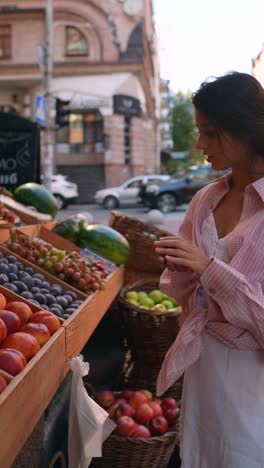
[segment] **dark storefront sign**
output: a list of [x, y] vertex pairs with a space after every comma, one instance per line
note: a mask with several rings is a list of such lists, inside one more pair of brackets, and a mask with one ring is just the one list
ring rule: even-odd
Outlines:
[[127, 117], [141, 117], [142, 115], [142, 110], [141, 108], [139, 99], [127, 95], [123, 95], [119, 94], [120, 95], [114, 95], [113, 98], [113, 113], [123, 115]]
[[0, 185], [12, 191], [18, 186], [27, 182], [40, 182], [40, 156], [39, 133], [38, 125], [28, 120], [11, 113], [0, 112]]

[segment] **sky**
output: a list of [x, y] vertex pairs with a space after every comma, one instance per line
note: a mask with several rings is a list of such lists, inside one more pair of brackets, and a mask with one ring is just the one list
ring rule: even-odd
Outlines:
[[184, 92], [197, 90], [200, 83], [210, 76], [219, 76], [233, 70], [252, 74], [252, 59], [258, 55], [264, 44], [264, 0], [153, 0], [156, 29], [159, 40], [159, 50], [161, 74], [161, 78], [170, 80], [171, 89], [175, 92], [180, 90]]

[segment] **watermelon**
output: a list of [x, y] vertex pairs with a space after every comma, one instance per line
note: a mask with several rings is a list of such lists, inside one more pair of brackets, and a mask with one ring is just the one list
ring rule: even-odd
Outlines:
[[13, 194], [14, 199], [19, 202], [27, 206], [32, 206], [36, 208], [39, 212], [49, 214], [54, 217], [58, 210], [58, 205], [57, 201], [53, 195], [47, 190], [45, 186], [34, 183], [26, 183], [16, 188]]
[[61, 236], [74, 242], [77, 234], [78, 234], [82, 226], [95, 223], [93, 217], [90, 212], [80, 212], [82, 213], [75, 214], [64, 220], [58, 222], [53, 229], [54, 232]]
[[96, 224], [92, 224], [90, 225], [84, 225], [80, 226], [80, 230], [75, 242], [79, 246], [83, 248], [88, 248], [100, 255], [111, 261], [117, 265], [125, 263], [128, 258], [130, 254], [130, 247], [128, 242], [126, 238], [121, 234], [117, 231], [108, 226]]

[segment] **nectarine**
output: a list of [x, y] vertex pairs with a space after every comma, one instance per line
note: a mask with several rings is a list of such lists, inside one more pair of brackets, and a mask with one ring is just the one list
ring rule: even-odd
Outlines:
[[0, 369], [1, 369], [5, 371], [14, 376], [18, 374], [25, 366], [26, 364], [26, 360], [23, 354], [19, 351], [15, 349], [10, 349], [6, 348], [8, 349], [0, 349]]
[[60, 327], [60, 322], [58, 318], [51, 312], [42, 310], [37, 312], [31, 315], [30, 322], [37, 323], [41, 323], [46, 325], [49, 330], [51, 335], [53, 335]]
[[15, 301], [8, 303], [5, 308], [6, 309], [12, 311], [18, 315], [21, 321], [21, 324], [23, 324], [28, 321], [29, 321], [32, 315], [32, 311], [30, 307], [28, 305], [21, 301]]
[[6, 301], [5, 297], [1, 292], [0, 295], [0, 309], [4, 309], [6, 305]]
[[25, 357], [28, 362], [40, 349], [40, 345], [35, 337], [27, 333], [22, 332], [18, 332], [8, 335], [2, 344], [0, 348], [7, 348], [16, 349], [20, 351]]
[[19, 331], [21, 325], [21, 321], [18, 315], [14, 312], [7, 310], [0, 310], [0, 320], [1, 318], [4, 322], [6, 326], [8, 335], [15, 332]]
[[51, 335], [46, 325], [42, 323], [34, 323], [30, 322], [25, 324], [21, 327], [21, 332], [29, 333], [30, 334], [36, 338], [41, 348], [47, 341], [48, 341]]
[[0, 317], [0, 344], [4, 339], [5, 341], [6, 335], [7, 337], [7, 328], [5, 323]]

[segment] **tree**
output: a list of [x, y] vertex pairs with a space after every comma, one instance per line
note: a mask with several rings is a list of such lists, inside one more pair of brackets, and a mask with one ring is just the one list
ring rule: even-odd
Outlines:
[[199, 164], [204, 162], [204, 158], [201, 152], [196, 149], [197, 132], [195, 127], [193, 106], [191, 100], [191, 96], [187, 94], [185, 96], [182, 92], [178, 92], [175, 97], [174, 102], [172, 109], [172, 135], [174, 146], [173, 151], [189, 151], [189, 156], [186, 162], [187, 165], [192, 164]]

